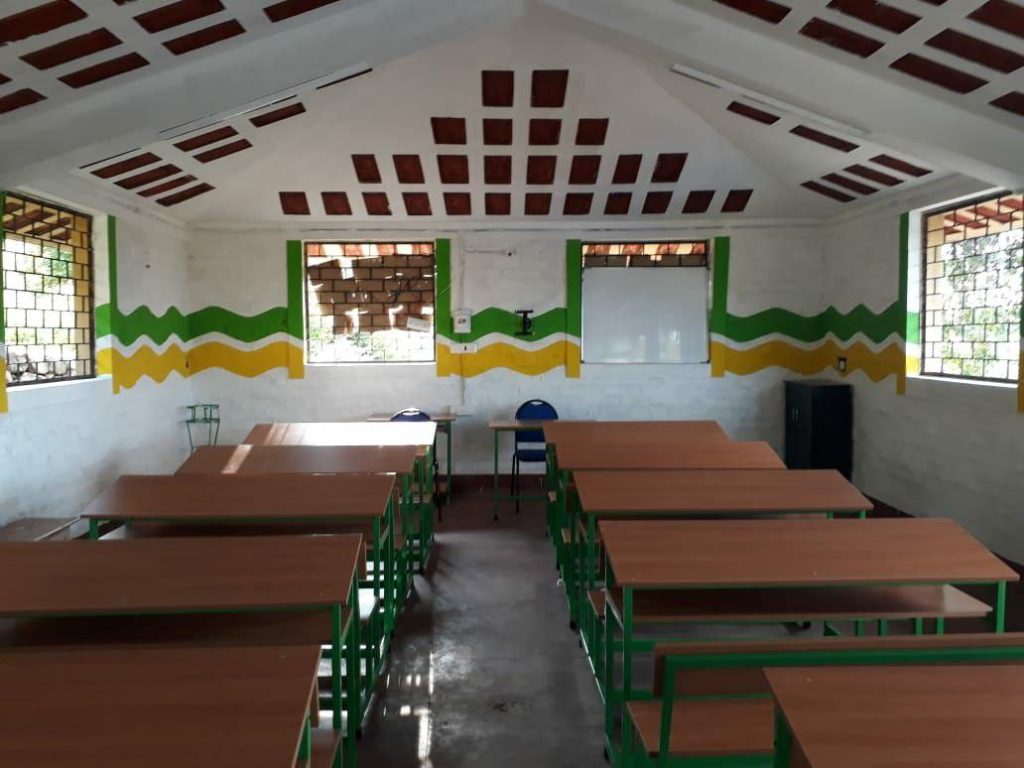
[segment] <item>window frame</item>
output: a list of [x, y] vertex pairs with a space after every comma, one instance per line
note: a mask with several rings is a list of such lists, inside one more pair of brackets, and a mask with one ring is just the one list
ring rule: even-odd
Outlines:
[[[1015, 194], [1011, 191], [1003, 189], [955, 201], [948, 201], [937, 206], [924, 209], [919, 212], [920, 242], [920, 271], [918, 288], [920, 304], [918, 315], [918, 325], [920, 364], [916, 376], [922, 378], [968, 383], [994, 384], [1013, 387], [1018, 384], [1020, 371], [1017, 378], [999, 378], [926, 371], [927, 317], [928, 308], [927, 295], [928, 236], [927, 219], [937, 215], [944, 215], [962, 208], [973, 206]], [[1018, 318], [1018, 327], [1024, 322], [1024, 303]], [[1024, 270], [1022, 270], [1022, 281], [1024, 281]]]
[[[95, 216], [73, 208], [63, 203], [47, 201], [12, 190], [0, 195], [0, 199], [16, 198], [24, 202], [51, 208], [87, 219], [89, 223], [89, 233], [86, 248], [88, 253], [87, 278], [89, 289], [87, 296], [87, 312], [90, 318], [88, 341], [91, 373], [77, 376], [64, 376], [23, 382], [19, 381], [6, 381], [6, 377], [11, 371], [10, 348], [17, 345], [6, 344], [4, 339], [0, 337], [0, 343], [5, 345], [7, 361], [7, 372], [5, 376], [5, 385], [7, 389], [22, 388], [95, 380], [99, 378], [96, 339], [96, 270], [94, 240], [95, 236]], [[0, 291], [5, 290], [2, 260], [7, 232], [3, 225], [2, 219], [7, 211], [0, 211]], [[7, 324], [7, 314], [10, 309], [5, 303], [0, 302], [4, 316], [0, 318], [0, 327], [6, 336]], [[71, 278], [76, 284], [84, 278]]]
[[[438, 296], [437, 275], [437, 239], [415, 239], [401, 240], [392, 238], [383, 240], [355, 239], [342, 240], [334, 239], [327, 240], [311, 239], [302, 241], [303, 347], [304, 365], [316, 367], [333, 367], [375, 365], [436, 365], [438, 356], [437, 350], [438, 322], [436, 313]], [[310, 320], [308, 279], [308, 260], [307, 248], [309, 244], [326, 245], [418, 245], [429, 244], [432, 249], [431, 256], [433, 260], [434, 276], [432, 280], [434, 319], [432, 323], [431, 340], [431, 357], [426, 360], [350, 360], [315, 362], [310, 359]]]

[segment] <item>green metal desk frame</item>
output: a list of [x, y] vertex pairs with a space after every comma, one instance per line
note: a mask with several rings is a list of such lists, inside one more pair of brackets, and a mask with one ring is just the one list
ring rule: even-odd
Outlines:
[[[613, 765], [631, 768], [622, 758], [622, 753], [615, 743], [614, 724], [615, 707], [627, 701], [651, 699], [651, 691], [636, 691], [633, 684], [632, 673], [633, 654], [639, 652], [651, 652], [656, 641], [635, 639], [633, 608], [636, 587], [622, 587], [621, 622], [617, 621], [615, 613], [606, 607], [604, 624], [605, 634], [603, 645], [605, 657], [603, 694], [605, 701], [605, 728], [606, 746], [610, 754], [614, 756]], [[958, 582], [955, 586], [978, 584], [995, 586], [996, 599], [992, 617], [994, 633], [1005, 632], [1006, 597], [1007, 583], [1003, 581], [991, 582]], [[856, 634], [862, 634], [864, 621], [878, 621], [878, 635], [887, 634], [888, 628], [887, 621], [864, 617], [856, 621]], [[622, 654], [622, 690], [616, 689], [614, 678], [614, 663], [617, 650]], [[615, 584], [614, 574], [610, 561], [605, 562], [606, 573], [605, 583], [610, 586]], [[627, 744], [629, 723], [623, 712], [621, 735], [621, 744]], [[924, 627], [923, 618], [913, 621], [915, 633], [923, 635]], [[936, 633], [944, 632], [944, 622], [936, 622]], [[622, 640], [615, 642], [615, 630], [617, 626], [621, 631]], [[673, 642], [671, 638], [659, 637], [657, 642]], [[885, 586], [902, 586], [898, 582]], [[757, 584], [745, 588], [757, 588]], [[687, 641], [683, 638], [676, 641]]]

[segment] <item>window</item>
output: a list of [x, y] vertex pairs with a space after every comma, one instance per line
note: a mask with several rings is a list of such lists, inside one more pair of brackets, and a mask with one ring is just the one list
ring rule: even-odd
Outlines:
[[1023, 268], [1021, 251], [1024, 244], [1024, 196], [1004, 194], [925, 214], [923, 218], [922, 310], [921, 315], [922, 374], [1004, 382], [1017, 382], [1019, 371]]
[[584, 243], [582, 279], [582, 358], [585, 363], [704, 363], [708, 361], [708, 242], [620, 243]]
[[94, 377], [93, 278], [92, 274], [91, 217], [59, 206], [8, 193], [4, 199], [2, 249], [3, 325], [7, 356], [7, 384], [11, 386]]
[[435, 359], [434, 334], [434, 244], [430, 242], [390, 243], [364, 243], [310, 242], [305, 244], [307, 318], [307, 361], [311, 364], [367, 362], [429, 362]]

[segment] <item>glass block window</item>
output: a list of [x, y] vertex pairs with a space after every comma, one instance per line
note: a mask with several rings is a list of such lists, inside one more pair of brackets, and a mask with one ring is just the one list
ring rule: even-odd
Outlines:
[[650, 242], [628, 243], [583, 243], [583, 268], [607, 267], [612, 268], [641, 267], [645, 268], [707, 266], [708, 244], [705, 240], [693, 242]]
[[1016, 383], [1019, 372], [1023, 269], [1021, 252], [1024, 245], [1024, 195], [997, 196], [924, 215], [921, 333], [923, 374]]
[[311, 364], [405, 362], [430, 362], [435, 359], [434, 312], [435, 255], [433, 242], [374, 243], [307, 242], [305, 247], [307, 323], [307, 362]]
[[56, 205], [8, 193], [4, 199], [2, 242], [3, 329], [7, 355], [7, 386], [88, 378], [95, 376], [94, 360], [92, 219], [87, 215]]

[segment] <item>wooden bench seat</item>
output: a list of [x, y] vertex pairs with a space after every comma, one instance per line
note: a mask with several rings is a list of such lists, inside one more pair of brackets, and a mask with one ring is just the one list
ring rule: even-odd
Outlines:
[[[990, 606], [949, 585], [848, 588], [712, 590], [671, 591], [642, 591], [634, 594], [634, 624], [688, 622], [751, 622], [834, 621], [859, 619], [974, 618], [987, 616], [991, 611]], [[622, 589], [612, 589], [607, 599], [609, 607], [621, 623]]]
[[[768, 698], [743, 698], [694, 701], [678, 701], [673, 710], [670, 740], [670, 753], [672, 757], [719, 757], [763, 754], [772, 752], [774, 735], [773, 718], [773, 702]], [[641, 748], [649, 755], [658, 754], [662, 706], [661, 700], [627, 702], [627, 709], [639, 737]]]
[[24, 517], [11, 521], [0, 528], [0, 541], [38, 541], [54, 539], [68, 539], [72, 525], [80, 518], [74, 517]]
[[313, 727], [311, 735], [311, 746], [309, 768], [332, 768], [335, 757], [341, 745], [343, 735], [341, 731], [326, 727]]
[[587, 595], [588, 601], [599, 621], [603, 620], [605, 612], [606, 596], [604, 589], [590, 590]]

